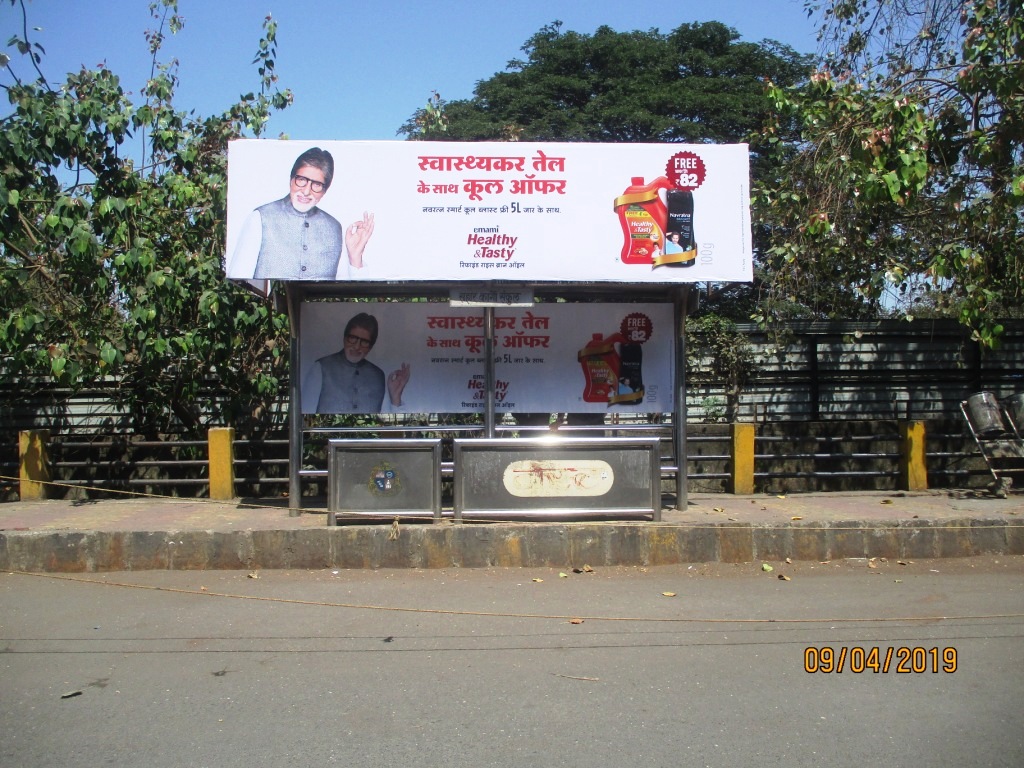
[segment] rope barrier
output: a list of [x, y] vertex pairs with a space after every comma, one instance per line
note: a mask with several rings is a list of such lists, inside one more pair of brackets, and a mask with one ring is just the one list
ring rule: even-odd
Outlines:
[[[240, 500], [219, 500], [200, 497], [183, 497], [48, 481], [32, 481], [38, 484], [59, 488], [118, 494], [134, 498], [216, 505], [230, 505], [235, 508], [269, 510], [281, 510], [278, 505], [248, 503]], [[659, 528], [674, 529], [682, 527], [694, 530], [747, 530], [760, 523], [754, 522], [744, 524], [737, 521], [729, 521], [737, 524], [731, 525], [726, 522], [705, 524], [691, 521], [671, 522], [607, 520], [588, 520], [586, 524], [594, 526], [620, 526], [624, 524], [642, 525], [646, 528]], [[402, 517], [407, 521], [414, 518], [387, 512], [376, 514], [363, 514], [337, 510], [336, 517], [362, 521], [377, 519], [391, 526], [388, 540], [396, 540], [395, 525]], [[876, 530], [877, 526], [802, 525], [799, 520], [789, 520], [790, 527], [804, 531], [867, 531]], [[906, 518], [897, 521], [899, 530], [944, 530], [977, 529], [970, 524], [938, 525], [930, 523], [922, 528]], [[288, 507], [290, 513], [327, 515], [327, 510], [323, 508]], [[1024, 526], [1024, 519], [1020, 522], [1009, 521], [985, 526], [986, 530], [1001, 528], [1016, 528]], [[514, 522], [523, 518], [506, 519], [488, 516], [487, 522]], [[0, 480], [18, 481], [20, 478], [0, 474]], [[433, 522], [433, 518], [423, 515], [424, 522]]]
[[810, 619], [781, 619], [685, 617], [650, 617], [523, 613], [421, 608], [295, 599], [189, 589], [74, 577], [57, 574], [9, 571], [11, 575], [35, 577], [86, 584], [199, 596], [307, 606], [373, 611], [494, 618], [531, 619], [570, 621], [705, 624], [769, 624], [874, 623], [965, 621], [1008, 619], [1023, 619], [1022, 613], [940, 616], [924, 616], [840, 618], [823, 617]]
[[[248, 503], [240, 500], [222, 500], [199, 497], [185, 497], [95, 486], [84, 484], [73, 484], [50, 481], [32, 480], [34, 484], [63, 489], [108, 494], [115, 494], [127, 497], [179, 502], [199, 503], [214, 505], [230, 504], [235, 507], [254, 509], [281, 509], [276, 505]], [[293, 511], [314, 514], [326, 514], [326, 510], [315, 508], [292, 508]], [[0, 474], [0, 480], [16, 481], [20, 482], [20, 478]], [[351, 514], [339, 512], [338, 515]]]

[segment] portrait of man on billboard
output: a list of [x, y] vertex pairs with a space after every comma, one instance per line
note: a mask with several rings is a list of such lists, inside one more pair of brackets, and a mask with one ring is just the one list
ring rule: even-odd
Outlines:
[[318, 359], [311, 375], [311, 395], [316, 393], [316, 413], [379, 413], [385, 411], [385, 394], [387, 394], [387, 410], [401, 409], [404, 405], [403, 393], [410, 377], [410, 367], [406, 362], [386, 376], [382, 369], [366, 358], [377, 343], [379, 328], [376, 317], [365, 312], [360, 312], [347, 321], [342, 337], [342, 349]]
[[318, 206], [334, 180], [335, 168], [333, 156], [324, 149], [313, 147], [300, 154], [293, 164], [290, 174], [288, 195], [258, 207], [245, 219], [239, 240], [227, 264], [227, 275], [237, 279], [318, 280], [347, 280], [353, 270], [363, 267], [363, 253], [375, 229], [373, 213], [366, 213], [346, 229], [332, 216]]

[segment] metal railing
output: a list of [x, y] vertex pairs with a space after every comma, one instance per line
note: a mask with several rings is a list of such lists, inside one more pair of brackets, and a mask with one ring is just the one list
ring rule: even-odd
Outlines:
[[[842, 429], [844, 434], [806, 434], [790, 425], [790, 434], [765, 434], [766, 425], [758, 425], [754, 452], [754, 478], [759, 491], [840, 490], [895, 487], [901, 455], [895, 424], [834, 423], [816, 426], [821, 430]], [[51, 478], [63, 485], [93, 490], [125, 491], [148, 488], [170, 495], [203, 496], [209, 481], [207, 442], [195, 440], [133, 440], [126, 436], [105, 436], [92, 439], [57, 434], [50, 437], [49, 464]], [[990, 477], [986, 466], [967, 433], [951, 422], [929, 430], [927, 437], [928, 480], [932, 487], [983, 487]], [[245, 496], [276, 496], [289, 489], [289, 441], [276, 435], [265, 439], [235, 439], [232, 463], [238, 494]], [[309, 428], [309, 435], [319, 440], [308, 445], [299, 476], [311, 484], [326, 482], [326, 444], [331, 437], [437, 436], [447, 441], [455, 437], [481, 434], [480, 425], [399, 425]], [[687, 436], [687, 484], [696, 491], [725, 491], [732, 476], [729, 425], [693, 425]], [[541, 434], [631, 436], [640, 434], [659, 436], [663, 443], [661, 469], [663, 480], [673, 479], [680, 470], [672, 451], [671, 424], [638, 422], [616, 424], [564, 426], [554, 432], [548, 428], [502, 424], [498, 428], [502, 436]], [[7, 478], [17, 476], [18, 464], [5, 462]], [[442, 462], [442, 474], [450, 477], [454, 468], [449, 460]], [[8, 500], [17, 483], [7, 483]], [[856, 424], [864, 434], [850, 434]]]

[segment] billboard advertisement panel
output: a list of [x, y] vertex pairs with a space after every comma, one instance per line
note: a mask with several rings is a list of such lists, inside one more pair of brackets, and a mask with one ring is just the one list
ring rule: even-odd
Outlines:
[[[306, 302], [301, 305], [300, 382], [303, 413], [483, 413], [486, 405], [484, 309], [453, 308], [441, 303], [402, 302]], [[586, 304], [546, 303], [527, 308], [496, 309], [493, 351], [495, 366], [495, 406], [496, 412], [653, 413], [673, 410], [673, 307], [669, 304]]]
[[686, 283], [751, 281], [752, 275], [748, 150], [746, 145], [437, 142], [236, 140], [229, 144], [229, 176], [225, 270], [228, 278], [247, 281], [450, 281]]

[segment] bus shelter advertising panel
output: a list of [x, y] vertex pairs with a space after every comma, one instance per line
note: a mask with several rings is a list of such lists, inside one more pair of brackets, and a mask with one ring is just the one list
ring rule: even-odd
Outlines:
[[752, 275], [748, 150], [746, 145], [411, 142], [239, 140], [229, 144], [228, 227], [225, 260], [227, 278], [245, 281], [458, 281], [682, 283], [751, 281]]
[[[327, 301], [301, 304], [300, 383], [302, 413], [483, 413], [487, 402], [484, 310], [417, 302], [349, 302]], [[589, 303], [585, 304], [550, 303], [494, 310], [494, 399], [497, 412], [655, 413], [673, 410], [673, 306], [666, 303], [618, 304]]]

